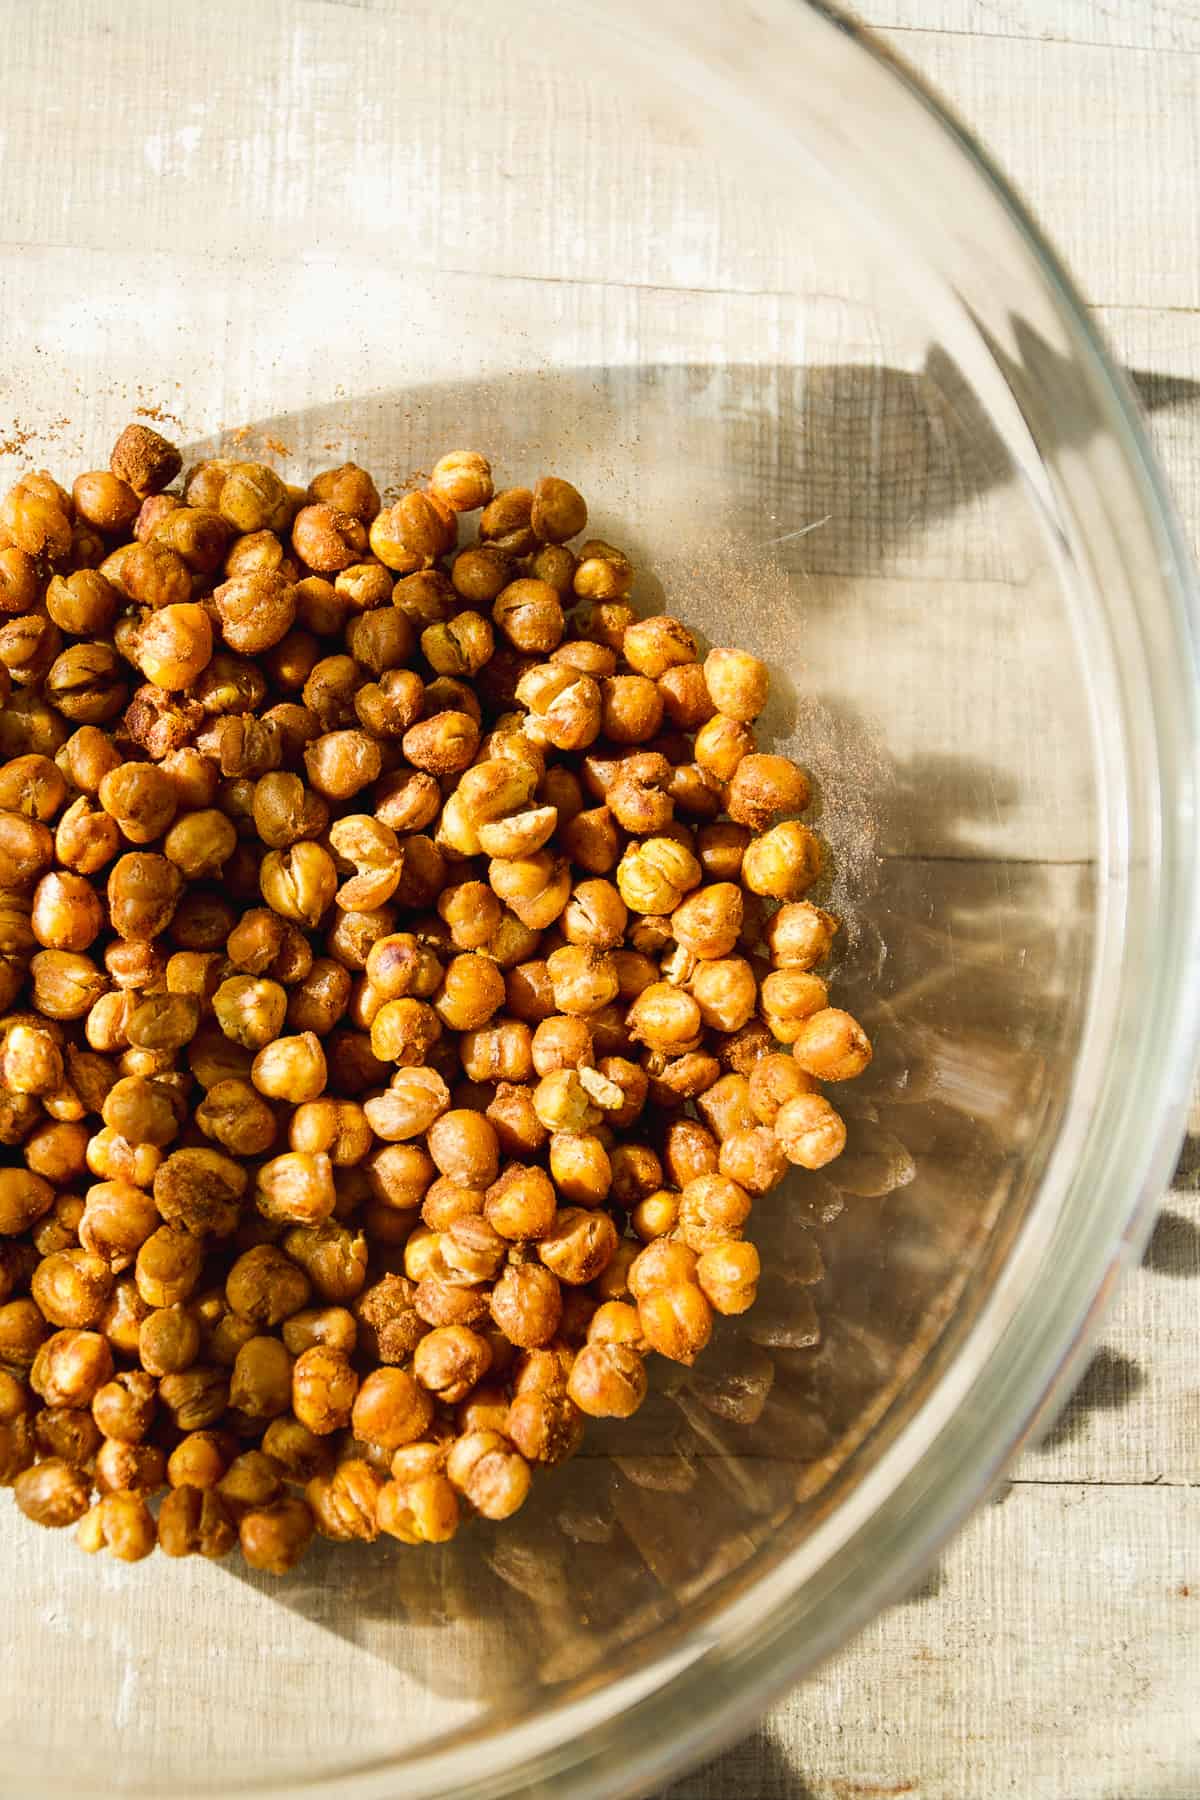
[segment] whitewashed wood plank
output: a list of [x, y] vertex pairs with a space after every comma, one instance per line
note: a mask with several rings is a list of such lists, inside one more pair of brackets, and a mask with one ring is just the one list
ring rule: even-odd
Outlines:
[[1193, 0], [865, 0], [853, 10], [867, 26], [917, 31], [934, 29], [965, 34], [976, 39], [998, 36], [1108, 48], [1200, 52], [1200, 10]]
[[841, 1655], [772, 1711], [759, 1731], [725, 1756], [669, 1788], [669, 1800], [889, 1800], [994, 1800], [1002, 1794], [1046, 1800], [1192, 1800], [1200, 1773], [1200, 1549], [1200, 1490], [1061, 1488], [1016, 1489], [1002, 1505], [988, 1507], [947, 1552], [925, 1596], [890, 1610]]
[[1194, 173], [1200, 151], [1200, 109], [1196, 107], [1197, 62], [1188, 55], [931, 31], [882, 31], [879, 36], [952, 101], [954, 108], [1031, 203], [1090, 304], [1195, 307], [1200, 301], [1200, 217]]

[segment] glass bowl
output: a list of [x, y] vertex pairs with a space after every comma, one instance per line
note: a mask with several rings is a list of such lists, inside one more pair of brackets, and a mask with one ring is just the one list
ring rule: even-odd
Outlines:
[[829, 1176], [799, 1177], [755, 1210], [767, 1274], [757, 1310], [727, 1326], [694, 1370], [660, 1369], [644, 1411], [543, 1481], [520, 1517], [435, 1550], [321, 1548], [282, 1582], [226, 1565], [106, 1565], [0, 1511], [0, 1793], [336, 1793], [347, 1797], [639, 1792], [719, 1744], [915, 1577], [1068, 1380], [1116, 1270], [1137, 1248], [1181, 1123], [1196, 1020], [1196, 652], [1191, 575], [1130, 399], [1051, 253], [984, 155], [909, 76], [833, 15], [786, 0], [328, 3], [218, 0], [185, 10], [131, 0], [76, 8], [64, 43], [54, 10], [22, 12], [6, 40], [0, 334], [4, 427], [0, 474], [96, 466], [130, 415], [155, 419], [195, 457], [240, 446], [292, 475], [350, 457], [401, 482], [451, 446], [483, 447], [508, 481], [555, 468], [589, 494], [593, 530], [630, 549], [641, 599], [771, 660], [776, 692], [763, 734], [812, 768], [831, 857], [829, 903], [846, 920], [835, 991], [873, 1031], [877, 1059], [847, 1100], [851, 1147]]

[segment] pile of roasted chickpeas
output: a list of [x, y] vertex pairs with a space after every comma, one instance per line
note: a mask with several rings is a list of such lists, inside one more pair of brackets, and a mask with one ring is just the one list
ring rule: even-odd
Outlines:
[[[805, 897], [823, 869], [803, 771], [755, 745], [768, 670], [738, 648], [701, 650], [683, 622], [634, 614], [631, 562], [607, 542], [585, 541], [586, 501], [556, 476], [496, 493], [487, 459], [463, 450], [441, 458], [426, 485], [385, 506], [370, 475], [347, 463], [296, 489], [261, 462], [202, 461], [183, 477], [177, 448], [136, 423], [69, 494], [44, 472], [25, 476], [0, 504], [0, 1476], [27, 1517], [125, 1559], [241, 1551], [254, 1569], [289, 1570], [313, 1537], [443, 1542], [470, 1516], [504, 1519], [523, 1505], [534, 1468], [575, 1452], [587, 1417], [631, 1416], [645, 1397], [650, 1352], [691, 1364], [721, 1315], [753, 1305], [760, 1258], [746, 1231], [755, 1197], [838, 1156], [846, 1132], [821, 1086], [858, 1075], [872, 1047], [818, 975], [838, 922]], [[461, 517], [474, 512], [478, 535], [460, 549]]]

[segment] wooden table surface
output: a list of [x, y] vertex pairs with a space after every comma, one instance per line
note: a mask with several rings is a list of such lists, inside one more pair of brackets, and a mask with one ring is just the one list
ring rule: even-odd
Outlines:
[[[997, 1800], [1180, 1800], [1200, 1794], [1200, 1362], [1196, 1332], [1200, 1273], [1200, 1104], [1143, 1266], [1128, 1279], [1074, 1400], [1043, 1444], [1023, 1457], [1003, 1494], [961, 1534], [923, 1587], [774, 1710], [751, 1737], [670, 1788], [670, 1800]], [[955, 106], [1042, 218], [1114, 348], [1151, 404], [1154, 436], [1194, 549], [1200, 541], [1200, 0], [864, 0], [861, 17]], [[40, 365], [17, 302], [28, 293], [71, 339], [82, 366], [114, 367], [134, 392], [144, 364], [140, 316], [122, 289], [102, 215], [89, 211], [91, 165], [77, 156], [74, 194], [60, 195], [60, 161], [48, 147], [36, 214], [18, 221], [0, 275], [13, 348], [26, 372], [15, 405], [23, 407]], [[143, 164], [121, 169], [122, 200], [165, 252], [136, 271], [162, 316], [154, 357], [185, 355], [199, 331], [219, 353], [226, 321], [244, 303], [236, 264], [197, 298], [182, 293], [173, 261], [188, 210], [172, 211], [170, 181], [194, 182], [204, 108], [198, 100], [169, 132], [145, 136]], [[0, 0], [11, 39], [57, 20], [63, 43], [39, 47], [41, 74], [62, 64], [70, 105], [60, 109], [68, 163], [98, 122], [86, 110], [87, 90], [107, 54], [100, 6], [61, 0], [45, 10]], [[403, 350], [386, 344], [352, 283], [338, 284], [316, 247], [298, 276], [280, 263], [292, 334], [282, 356], [318, 358], [293, 340], [323, 328], [319, 306], [337, 307], [343, 350], [362, 323], [364, 386], [388, 387]], [[320, 1654], [326, 1700], [386, 1713], [399, 1678], [300, 1627], [237, 1671], [253, 1697], [259, 1681], [291, 1703], [300, 1658]], [[119, 1694], [97, 1727], [125, 1747], [135, 1744], [156, 1589], [145, 1583], [134, 1615], [121, 1572], [104, 1569], [108, 1610], [92, 1623], [126, 1658]], [[265, 93], [262, 143], [279, 154], [247, 169], [238, 201], [281, 207], [308, 171]], [[42, 1543], [24, 1601], [43, 1645], [63, 1629], [68, 1564]], [[238, 419], [255, 370], [194, 353], [203, 416]], [[192, 1567], [177, 1607], [205, 1606], [216, 1633], [232, 1586]], [[298, 117], [308, 103], [332, 143], [337, 124], [319, 112], [320, 76], [300, 58], [286, 77]], [[460, 255], [484, 267], [505, 221], [469, 219]], [[127, 97], [139, 130], [155, 83], [173, 79], [167, 61], [151, 61]], [[610, 332], [622, 328], [621, 295], [579, 285], [565, 307], [611, 309]], [[4, 86], [9, 37], [0, 58], [0, 153], [26, 77]], [[718, 334], [724, 300], [718, 285], [696, 301], [694, 332]], [[519, 334], [525, 288], [496, 278], [491, 292]], [[444, 333], [446, 374], [463, 377], [452, 356], [470, 357], [433, 312], [426, 334]], [[657, 299], [631, 266], [619, 275], [648, 313]], [[47, 1658], [66, 1691], [78, 1677], [64, 1637], [62, 1666]], [[554, 279], [560, 247], [549, 234], [541, 283]], [[264, 16], [250, 0], [243, 41], [250, 46]], [[226, 219], [212, 207], [212, 243], [225, 247]], [[197, 14], [177, 26], [196, 56]], [[420, 305], [419, 268], [408, 305]]]
[[[1077, 1394], [1043, 1443], [1022, 1458], [999, 1498], [967, 1527], [918, 1594], [873, 1624], [853, 1646], [777, 1707], [750, 1738], [670, 1788], [670, 1800], [992, 1800], [1006, 1794], [1046, 1800], [1190, 1800], [1200, 1792], [1200, 1206], [1200, 1100], [1142, 1267], [1125, 1282]], [[1200, 377], [1200, 7], [1195, 0], [864, 0], [857, 15], [947, 99], [1009, 174], [1059, 247], [1117, 356], [1136, 376], [1149, 404], [1171, 391], [1179, 399], [1152, 412], [1151, 429], [1194, 553], [1200, 548], [1200, 398], [1187, 387]]]

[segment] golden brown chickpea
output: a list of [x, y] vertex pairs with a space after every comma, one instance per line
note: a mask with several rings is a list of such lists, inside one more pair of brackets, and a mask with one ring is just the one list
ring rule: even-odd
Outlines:
[[94, 1395], [91, 1403], [94, 1420], [102, 1434], [107, 1438], [130, 1444], [140, 1443], [148, 1434], [155, 1414], [157, 1385], [152, 1375], [139, 1370], [119, 1374], [99, 1388]]
[[100, 1259], [114, 1275], [131, 1266], [142, 1245], [160, 1223], [158, 1212], [149, 1195], [125, 1180], [112, 1180], [89, 1187], [79, 1229], [79, 1237], [82, 1248]]
[[696, 1048], [700, 1040], [702, 1017], [700, 1008], [691, 995], [667, 982], [656, 982], [644, 990], [630, 1008], [627, 1019], [631, 1035], [650, 1049], [678, 1055]]
[[329, 1477], [335, 1468], [335, 1449], [328, 1440], [317, 1437], [291, 1415], [284, 1415], [271, 1421], [265, 1430], [262, 1441], [263, 1451], [282, 1471], [285, 1480], [307, 1484], [318, 1476]]
[[60, 864], [81, 876], [94, 875], [116, 855], [121, 846], [121, 837], [116, 822], [104, 812], [97, 811], [87, 796], [81, 795], [68, 808], [59, 822], [53, 842], [53, 850]]
[[[643, 1354], [647, 1348], [644, 1340], [636, 1306], [618, 1298], [604, 1302], [597, 1310], [589, 1323], [586, 1341], [591, 1344], [625, 1344]], [[636, 1252], [636, 1246], [629, 1247]]]
[[276, 1138], [277, 1127], [273, 1112], [249, 1081], [235, 1077], [212, 1082], [196, 1112], [196, 1122], [203, 1132], [233, 1154], [241, 1156], [261, 1154], [271, 1148]]
[[628, 846], [617, 869], [616, 882], [623, 903], [634, 913], [659, 915], [674, 914], [687, 892], [699, 884], [701, 873], [697, 860], [686, 847], [667, 837], [651, 837]]
[[89, 1135], [88, 1127], [80, 1121], [48, 1122], [37, 1126], [25, 1141], [25, 1165], [34, 1173], [61, 1187], [80, 1179], [86, 1167], [86, 1152]]
[[46, 1322], [35, 1302], [28, 1297], [18, 1297], [0, 1305], [0, 1365], [26, 1370], [31, 1367], [40, 1347], [48, 1334]]
[[846, 1126], [837, 1112], [823, 1096], [814, 1093], [790, 1098], [779, 1108], [773, 1130], [787, 1160], [803, 1168], [815, 1170], [824, 1167], [840, 1155], [846, 1143]]
[[479, 524], [480, 537], [483, 542], [494, 544], [511, 558], [528, 555], [535, 549], [537, 541], [531, 527], [533, 495], [528, 488], [512, 488], [499, 492], [484, 509]]
[[631, 1211], [630, 1222], [639, 1240], [645, 1243], [664, 1237], [675, 1229], [678, 1217], [679, 1193], [673, 1189], [660, 1188], [637, 1203]]
[[628, 911], [615, 885], [607, 880], [593, 879], [577, 882], [562, 916], [562, 928], [569, 943], [604, 948], [614, 948], [622, 942], [628, 920]]
[[453, 958], [447, 965], [433, 1005], [439, 1019], [449, 1030], [461, 1032], [481, 1028], [505, 1001], [506, 993], [504, 977], [491, 958], [480, 954], [468, 953]]
[[66, 1327], [88, 1327], [99, 1322], [112, 1290], [112, 1274], [106, 1263], [99, 1257], [81, 1248], [54, 1252], [46, 1256], [34, 1272], [30, 1285], [31, 1295], [44, 1316], [52, 1325]]
[[746, 1192], [734, 1181], [722, 1174], [700, 1176], [687, 1184], [681, 1192], [677, 1226], [678, 1235], [682, 1242], [698, 1253], [712, 1244], [740, 1236], [750, 1212], [750, 1201]]
[[775, 971], [764, 980], [761, 995], [763, 1018], [777, 1042], [788, 1044], [794, 1042], [808, 1018], [828, 1007], [828, 990], [825, 982], [810, 972], [792, 968]]
[[502, 910], [493, 892], [485, 883], [478, 881], [463, 881], [447, 887], [438, 897], [437, 908], [440, 917], [448, 927], [455, 948], [463, 951], [480, 949], [486, 946], [501, 922]]
[[314, 503], [322, 503], [347, 514], [369, 525], [380, 510], [380, 499], [375, 483], [367, 472], [352, 462], [318, 473], [308, 488], [308, 499]]
[[471, 451], [454, 451], [446, 454], [435, 463], [430, 479], [430, 490], [455, 513], [469, 512], [488, 505], [494, 493], [491, 467], [487, 459], [479, 453]]
[[833, 916], [807, 900], [781, 906], [767, 923], [765, 936], [775, 969], [790, 968], [810, 970], [829, 955], [839, 922]]
[[294, 1357], [308, 1350], [319, 1346], [352, 1358], [359, 1340], [358, 1325], [353, 1314], [344, 1306], [327, 1306], [316, 1308], [305, 1308], [294, 1313], [283, 1322], [282, 1333], [284, 1344]]
[[744, 723], [752, 722], [763, 709], [768, 695], [769, 679], [767, 668], [760, 660], [741, 650], [715, 648], [708, 653], [704, 663], [705, 680], [712, 698], [720, 713], [729, 718]]
[[731, 1072], [710, 1085], [698, 1099], [698, 1108], [706, 1124], [719, 1140], [739, 1131], [751, 1129], [757, 1121], [750, 1104], [748, 1079], [738, 1072]]
[[350, 1456], [336, 1463], [330, 1473], [316, 1475], [306, 1486], [305, 1497], [313, 1513], [317, 1529], [325, 1537], [336, 1542], [364, 1541], [373, 1542], [378, 1534], [378, 1499], [384, 1485], [383, 1473], [362, 1456]]
[[764, 1124], [747, 1131], [733, 1133], [722, 1142], [719, 1161], [720, 1174], [728, 1178], [754, 1196], [765, 1194], [783, 1179], [787, 1168], [786, 1158], [771, 1129]]
[[455, 1109], [443, 1114], [429, 1126], [427, 1140], [430, 1153], [440, 1173], [466, 1187], [486, 1189], [497, 1179], [499, 1148], [495, 1129], [485, 1117], [471, 1110]]
[[41, 878], [34, 892], [31, 916], [31, 927], [35, 938], [44, 948], [78, 953], [88, 949], [105, 924], [101, 899], [86, 877], [69, 872], [53, 871]]
[[[5, 543], [4, 548], [0, 549], [0, 616], [17, 616], [30, 610], [37, 601], [39, 586], [36, 563], [31, 555], [16, 546]], [[0, 529], [0, 539], [5, 533]]]
[[257, 1091], [271, 1099], [285, 1100], [294, 1106], [314, 1100], [324, 1091], [327, 1075], [325, 1056], [316, 1033], [308, 1033], [278, 1038], [258, 1051], [251, 1068], [251, 1080]]
[[688, 896], [671, 914], [671, 929], [676, 941], [694, 956], [703, 959], [718, 959], [727, 957], [737, 944], [743, 918], [743, 898], [740, 890], [733, 882], [721, 881], [702, 887]]
[[649, 1146], [634, 1143], [617, 1145], [611, 1152], [612, 1194], [619, 1205], [631, 1211], [643, 1198], [661, 1189], [663, 1183], [663, 1169], [660, 1159]]
[[180, 1226], [165, 1225], [154, 1232], [138, 1250], [135, 1267], [137, 1291], [148, 1308], [158, 1308], [175, 1305], [187, 1299], [199, 1279], [203, 1258], [203, 1249], [198, 1239]]
[[289, 1151], [275, 1157], [258, 1168], [255, 1203], [262, 1216], [272, 1223], [287, 1223], [310, 1226], [321, 1224], [331, 1216], [337, 1200], [330, 1160], [323, 1152], [315, 1155]]
[[14, 1093], [37, 1095], [52, 1094], [63, 1085], [65, 1067], [59, 1028], [27, 1016], [15, 1018], [0, 1026], [0, 1082]]
[[172, 922], [183, 888], [181, 873], [164, 857], [153, 853], [130, 852], [119, 858], [108, 877], [107, 894], [110, 920], [118, 935], [129, 940], [147, 941], [160, 934]]
[[754, 1245], [743, 1241], [720, 1242], [700, 1254], [696, 1267], [696, 1281], [714, 1310], [725, 1315], [736, 1315], [747, 1311], [754, 1303], [761, 1268], [759, 1254]]
[[510, 1164], [487, 1191], [484, 1211], [486, 1219], [501, 1236], [512, 1242], [539, 1238], [553, 1225], [556, 1208], [555, 1190], [548, 1176], [539, 1168]]
[[647, 1384], [643, 1361], [639, 1352], [627, 1343], [607, 1343], [587, 1344], [579, 1351], [571, 1368], [567, 1394], [580, 1411], [590, 1416], [627, 1418], [637, 1411], [645, 1397]]
[[194, 1363], [199, 1353], [200, 1339], [198, 1323], [193, 1315], [180, 1306], [154, 1309], [140, 1324], [137, 1353], [147, 1374], [159, 1377], [184, 1371]]
[[750, 842], [743, 857], [742, 880], [752, 892], [784, 901], [797, 901], [818, 880], [822, 872], [823, 858], [820, 842], [810, 830], [798, 821], [788, 820]]
[[756, 831], [763, 831], [779, 813], [805, 811], [811, 801], [811, 788], [806, 776], [790, 759], [778, 755], [747, 754], [740, 761], [730, 781], [728, 793], [728, 810], [731, 819]]
[[247, 1512], [238, 1523], [238, 1534], [243, 1556], [249, 1568], [276, 1575], [286, 1574], [299, 1562], [307, 1549], [314, 1531], [313, 1514], [307, 1503], [299, 1498], [287, 1497], [265, 1508]]
[[220, 1559], [230, 1551], [237, 1540], [237, 1531], [224, 1500], [214, 1490], [214, 1485], [179, 1481], [163, 1500], [158, 1519], [158, 1543], [164, 1554], [173, 1557], [201, 1554], [210, 1559]]
[[284, 1235], [283, 1246], [289, 1256], [306, 1271], [318, 1296], [332, 1303], [345, 1304], [361, 1293], [366, 1281], [367, 1249], [366, 1241], [361, 1231], [353, 1231], [331, 1219], [325, 1223], [315, 1226], [294, 1226]]
[[0, 866], [4, 869], [7, 886], [24, 887], [34, 883], [49, 870], [54, 857], [55, 838], [46, 826], [19, 813], [3, 812], [0, 816]]
[[578, 1017], [554, 1016], [540, 1022], [532, 1038], [531, 1052], [533, 1068], [540, 1077], [561, 1069], [574, 1069], [592, 1065], [594, 1058], [592, 1035], [586, 1019]]
[[87, 1510], [91, 1489], [90, 1480], [84, 1471], [58, 1457], [50, 1457], [17, 1474], [13, 1483], [14, 1498], [20, 1511], [34, 1523], [51, 1528], [62, 1528], [78, 1521]]
[[310, 569], [325, 574], [336, 573], [363, 559], [368, 549], [368, 532], [363, 520], [327, 501], [319, 501], [300, 509], [292, 524], [292, 543], [296, 552]]
[[458, 1404], [487, 1373], [492, 1361], [492, 1353], [486, 1339], [465, 1325], [437, 1327], [421, 1338], [413, 1352], [413, 1374], [422, 1387], [446, 1404]]
[[352, 1101], [324, 1098], [302, 1104], [293, 1114], [289, 1128], [289, 1148], [310, 1153], [327, 1152], [335, 1168], [352, 1166], [362, 1162], [374, 1146], [374, 1138], [361, 1106]]
[[88, 956], [62, 951], [42, 951], [32, 957], [29, 967], [33, 1005], [45, 1016], [60, 1020], [78, 1019], [88, 1014], [107, 988], [107, 979]]
[[56, 1332], [40, 1345], [32, 1362], [29, 1379], [32, 1390], [44, 1400], [47, 1406], [86, 1408], [113, 1374], [113, 1360], [108, 1341], [95, 1330], [64, 1329]]
[[563, 848], [574, 864], [592, 874], [604, 874], [616, 867], [620, 854], [621, 838], [614, 819], [606, 805], [583, 811], [567, 822], [560, 835]]
[[[408, 997], [380, 1001], [377, 991], [371, 988], [377, 1009], [370, 1024], [371, 1046], [375, 1055], [383, 1062], [394, 1062], [404, 1067], [422, 1067], [428, 1062], [430, 1052], [441, 1036], [442, 1027], [438, 1016], [432, 1007], [416, 999]], [[381, 940], [385, 943], [396, 943], [395, 938]]]
[[[44, 1456], [56, 1456], [77, 1466], [86, 1468], [102, 1445], [102, 1435], [90, 1413], [83, 1408], [65, 1407], [45, 1407], [32, 1418], [32, 1435], [36, 1452]], [[22, 1412], [22, 1423], [28, 1431], [29, 1415]]]
[[550, 1172], [562, 1198], [575, 1206], [594, 1207], [603, 1204], [612, 1183], [612, 1169], [608, 1153], [600, 1139], [592, 1134], [559, 1133], [550, 1138]]
[[657, 686], [662, 700], [666, 722], [677, 730], [691, 733], [698, 730], [712, 718], [715, 709], [701, 669], [697, 663], [692, 662], [669, 667], [657, 678]]
[[381, 511], [370, 527], [370, 549], [380, 562], [401, 576], [431, 568], [438, 558], [453, 549], [457, 534], [457, 515], [438, 494], [418, 491], [405, 494], [392, 506]]
[[349, 971], [330, 958], [317, 958], [307, 976], [303, 977], [291, 993], [288, 1000], [287, 1023], [295, 1031], [312, 1031], [322, 1038], [330, 1033], [344, 1014], [349, 1001], [352, 982]]
[[183, 463], [179, 451], [163, 436], [144, 424], [132, 423], [122, 431], [111, 452], [110, 467], [112, 474], [139, 496], [161, 492], [180, 472]]
[[590, 945], [569, 943], [551, 954], [546, 960], [556, 1007], [564, 1014], [588, 1017], [618, 997], [618, 979], [613, 959], [603, 950]]
[[754, 750], [754, 737], [748, 726], [711, 710], [710, 702], [709, 716], [700, 723], [696, 733], [694, 751], [696, 764], [707, 774], [720, 781], [731, 781], [742, 759]]
[[756, 1063], [749, 1076], [748, 1096], [755, 1119], [765, 1126], [773, 1126], [782, 1105], [789, 1099], [815, 1092], [815, 1082], [790, 1055], [769, 1054]]
[[804, 1021], [792, 1047], [793, 1058], [805, 1072], [822, 1081], [838, 1081], [852, 1079], [861, 1074], [871, 1061], [872, 1047], [865, 1031], [850, 1014], [835, 1008], [824, 1008]]
[[517, 1511], [527, 1497], [531, 1481], [529, 1465], [505, 1437], [494, 1431], [475, 1431], [460, 1437], [451, 1448], [446, 1460], [446, 1476], [451, 1485], [484, 1517], [496, 1520], [507, 1518]]
[[297, 1419], [316, 1436], [326, 1436], [349, 1425], [359, 1380], [345, 1356], [328, 1348], [318, 1345], [303, 1352], [296, 1360], [292, 1373], [293, 1410]]
[[579, 560], [574, 579], [574, 591], [577, 597], [602, 603], [626, 599], [632, 588], [633, 571], [628, 559], [621, 551], [600, 540], [589, 540], [579, 548]]
[[538, 1257], [560, 1281], [572, 1286], [579, 1286], [595, 1280], [605, 1270], [615, 1254], [618, 1240], [616, 1228], [608, 1214], [580, 1207], [568, 1207], [559, 1210], [551, 1227], [537, 1242]]
[[497, 597], [492, 608], [492, 621], [516, 650], [544, 655], [554, 650], [562, 640], [564, 629], [562, 605], [557, 592], [546, 583], [531, 578], [521, 578], [508, 584]]
[[436, 1470], [409, 1481], [392, 1480], [385, 1485], [379, 1494], [377, 1514], [379, 1529], [407, 1544], [448, 1542], [457, 1532], [459, 1517], [457, 1495], [444, 1475]]
[[220, 984], [213, 998], [214, 1013], [224, 1035], [249, 1049], [259, 1050], [275, 1040], [283, 1027], [287, 1006], [287, 991], [278, 983], [264, 978], [247, 975], [234, 975]]
[[200, 604], [185, 603], [166, 606], [151, 615], [139, 631], [136, 644], [138, 665], [148, 681], [165, 690], [181, 690], [191, 686], [212, 657], [212, 629], [208, 614]]
[[539, 1081], [533, 1093], [533, 1106], [538, 1118], [548, 1131], [586, 1131], [601, 1123], [602, 1110], [592, 1099], [582, 1078], [582, 1072], [571, 1068], [553, 1069]]
[[536, 538], [545, 543], [562, 544], [586, 527], [588, 513], [585, 499], [571, 483], [555, 476], [543, 476], [534, 485], [530, 514], [530, 524]]
[[250, 1419], [265, 1420], [282, 1415], [291, 1406], [292, 1358], [282, 1343], [274, 1337], [262, 1335], [251, 1338], [239, 1348], [234, 1363], [230, 1386], [230, 1404]]
[[358, 1438], [392, 1451], [422, 1438], [433, 1420], [433, 1404], [424, 1388], [409, 1373], [397, 1368], [379, 1368], [366, 1377], [359, 1389], [352, 1411], [352, 1428]]
[[643, 1337], [647, 1346], [674, 1361], [690, 1366], [708, 1343], [712, 1329], [712, 1307], [699, 1286], [690, 1281], [655, 1291], [638, 1302], [638, 1318]]
[[[619, 826], [637, 836], [668, 832], [674, 811], [674, 800], [670, 791], [673, 778], [672, 766], [658, 751], [644, 751], [628, 755], [612, 765], [612, 778], [607, 784], [604, 795], [608, 809]], [[593, 773], [601, 773], [593, 765]]]
[[0, 809], [45, 823], [53, 820], [67, 798], [67, 785], [63, 774], [48, 757], [34, 753], [11, 756], [0, 765]]
[[192, 1432], [183, 1438], [168, 1458], [166, 1472], [170, 1488], [176, 1489], [188, 1486], [202, 1490], [213, 1489], [226, 1472], [233, 1455], [233, 1440], [222, 1433], [206, 1430]]
[[689, 990], [699, 1006], [704, 1024], [707, 1028], [727, 1033], [737, 1031], [753, 1016], [758, 996], [757, 985], [751, 965], [743, 958], [719, 958], [700, 962], [694, 970], [689, 985]]

